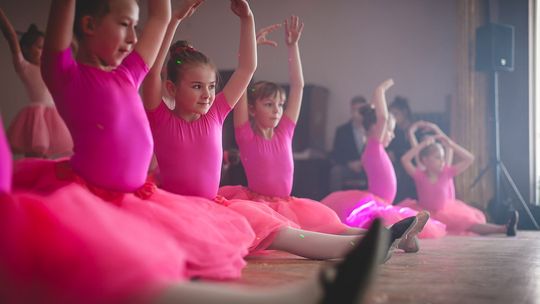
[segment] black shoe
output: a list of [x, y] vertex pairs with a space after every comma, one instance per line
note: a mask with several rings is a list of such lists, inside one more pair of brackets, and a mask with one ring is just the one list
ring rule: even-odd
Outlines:
[[[387, 245], [388, 233], [379, 219], [376, 219], [366, 234], [357, 246], [351, 250], [339, 264], [335, 268], [323, 269], [320, 274], [320, 280], [323, 286], [323, 298], [320, 302], [324, 304], [349, 303], [358, 303], [365, 295], [366, 291], [370, 284], [380, 260], [385, 254]], [[334, 271], [336, 276], [331, 277]]]
[[518, 211], [514, 210], [515, 211], [510, 211], [510, 217], [507, 224], [507, 228], [506, 235], [509, 236], [516, 236], [517, 232], [517, 227], [519, 220], [519, 215]]
[[391, 234], [387, 248], [387, 253], [386, 257], [383, 262], [386, 262], [392, 256], [393, 252], [397, 247], [402, 237], [406, 236], [413, 228], [417, 224], [417, 219], [415, 216], [411, 216], [399, 221], [392, 225], [389, 229]]

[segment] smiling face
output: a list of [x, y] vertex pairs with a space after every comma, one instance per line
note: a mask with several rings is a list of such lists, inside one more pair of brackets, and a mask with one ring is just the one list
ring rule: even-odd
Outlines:
[[108, 2], [109, 10], [106, 15], [99, 17], [84, 16], [82, 21], [84, 33], [84, 39], [90, 55], [94, 64], [107, 67], [115, 67], [121, 64], [123, 60], [133, 49], [137, 41], [136, 26], [138, 22], [139, 8], [135, 0], [112, 0]]
[[216, 76], [216, 72], [213, 66], [205, 64], [198, 64], [183, 68], [182, 77], [175, 83], [167, 80], [167, 88], [171, 96], [174, 96], [176, 106], [175, 113], [186, 120], [191, 121], [198, 119], [201, 115], [205, 115], [209, 110], [213, 103], [215, 98]]

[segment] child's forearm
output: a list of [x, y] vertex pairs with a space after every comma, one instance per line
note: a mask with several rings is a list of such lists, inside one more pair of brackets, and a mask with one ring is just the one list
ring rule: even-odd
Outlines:
[[21, 52], [19, 44], [17, 41], [17, 35], [15, 31], [15, 30], [7, 17], [4, 13], [2, 9], [0, 7], [0, 28], [10, 47], [12, 54], [17, 54]]
[[375, 108], [377, 119], [378, 120], [380, 119], [386, 121], [388, 118], [388, 111], [386, 103], [385, 90], [380, 86], [378, 87], [377, 87], [374, 93], [374, 98], [373, 103]]
[[165, 25], [170, 21], [171, 17], [171, 7], [170, 0], [149, 0], [147, 5], [148, 13], [148, 19], [149, 21], [161, 23]]
[[409, 142], [412, 148], [413, 147], [418, 145], [418, 141], [415, 134], [417, 129], [416, 127], [412, 127], [408, 130], [407, 134]]
[[53, 0], [50, 12], [46, 31], [44, 47], [45, 50], [54, 51], [62, 51], [71, 46], [73, 39], [73, 27], [75, 16], [75, 12], [76, 0]]
[[[255, 24], [253, 14], [248, 14], [250, 15], [241, 18], [241, 29], [239, 51], [239, 58], [238, 67], [236, 71], [240, 73], [252, 74], [255, 72], [257, 65], [257, 57], [255, 28]], [[251, 76], [247, 77], [251, 79]]]
[[451, 141], [448, 147], [450, 149], [461, 158], [464, 160], [466, 160], [472, 163], [474, 160], [474, 155], [470, 152], [461, 146], [452, 141]]
[[295, 88], [301, 90], [303, 89], [304, 85], [304, 80], [302, 67], [300, 53], [298, 43], [293, 44], [288, 46], [288, 54], [289, 66], [288, 64], [289, 71], [290, 85], [291, 89]]

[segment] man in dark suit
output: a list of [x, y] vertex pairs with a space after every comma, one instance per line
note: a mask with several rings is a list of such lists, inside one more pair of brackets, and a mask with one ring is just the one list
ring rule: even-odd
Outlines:
[[330, 157], [332, 161], [332, 167], [330, 173], [330, 192], [346, 189], [365, 189], [367, 184], [361, 161], [361, 155], [366, 139], [365, 129], [362, 126], [362, 117], [360, 113], [360, 108], [368, 104], [366, 99], [362, 96], [356, 96], [351, 101], [351, 119], [346, 123], [338, 127], [335, 134], [333, 148]]

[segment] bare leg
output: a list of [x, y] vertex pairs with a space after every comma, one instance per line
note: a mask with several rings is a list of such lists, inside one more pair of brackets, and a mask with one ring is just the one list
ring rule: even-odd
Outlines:
[[281, 287], [263, 290], [237, 286], [198, 282], [179, 283], [159, 293], [152, 303], [163, 304], [181, 303], [188, 304], [225, 303], [237, 304], [310, 303], [332, 304], [337, 303], [348, 304], [357, 303], [363, 299], [375, 273], [378, 264], [386, 249], [389, 236], [388, 230], [383, 228], [380, 221], [376, 220], [362, 241], [348, 252], [343, 261], [334, 266], [323, 268], [318, 277], [309, 279], [305, 282], [294, 284], [289, 284], [285, 287]]
[[277, 233], [277, 235], [268, 249], [279, 250], [286, 251], [301, 256], [312, 259], [331, 259], [343, 257], [349, 250], [355, 246], [360, 238], [358, 235], [339, 235], [327, 234], [297, 229], [289, 227], [285, 227]]
[[367, 230], [362, 228], [350, 227], [349, 227], [343, 232], [339, 234], [342, 235], [361, 235], [359, 236], [365, 235], [365, 234]]
[[475, 233], [482, 235], [495, 234], [502, 233], [506, 233], [507, 229], [507, 225], [499, 225], [487, 223], [485, 224], [476, 224], [470, 227], [468, 230]]

